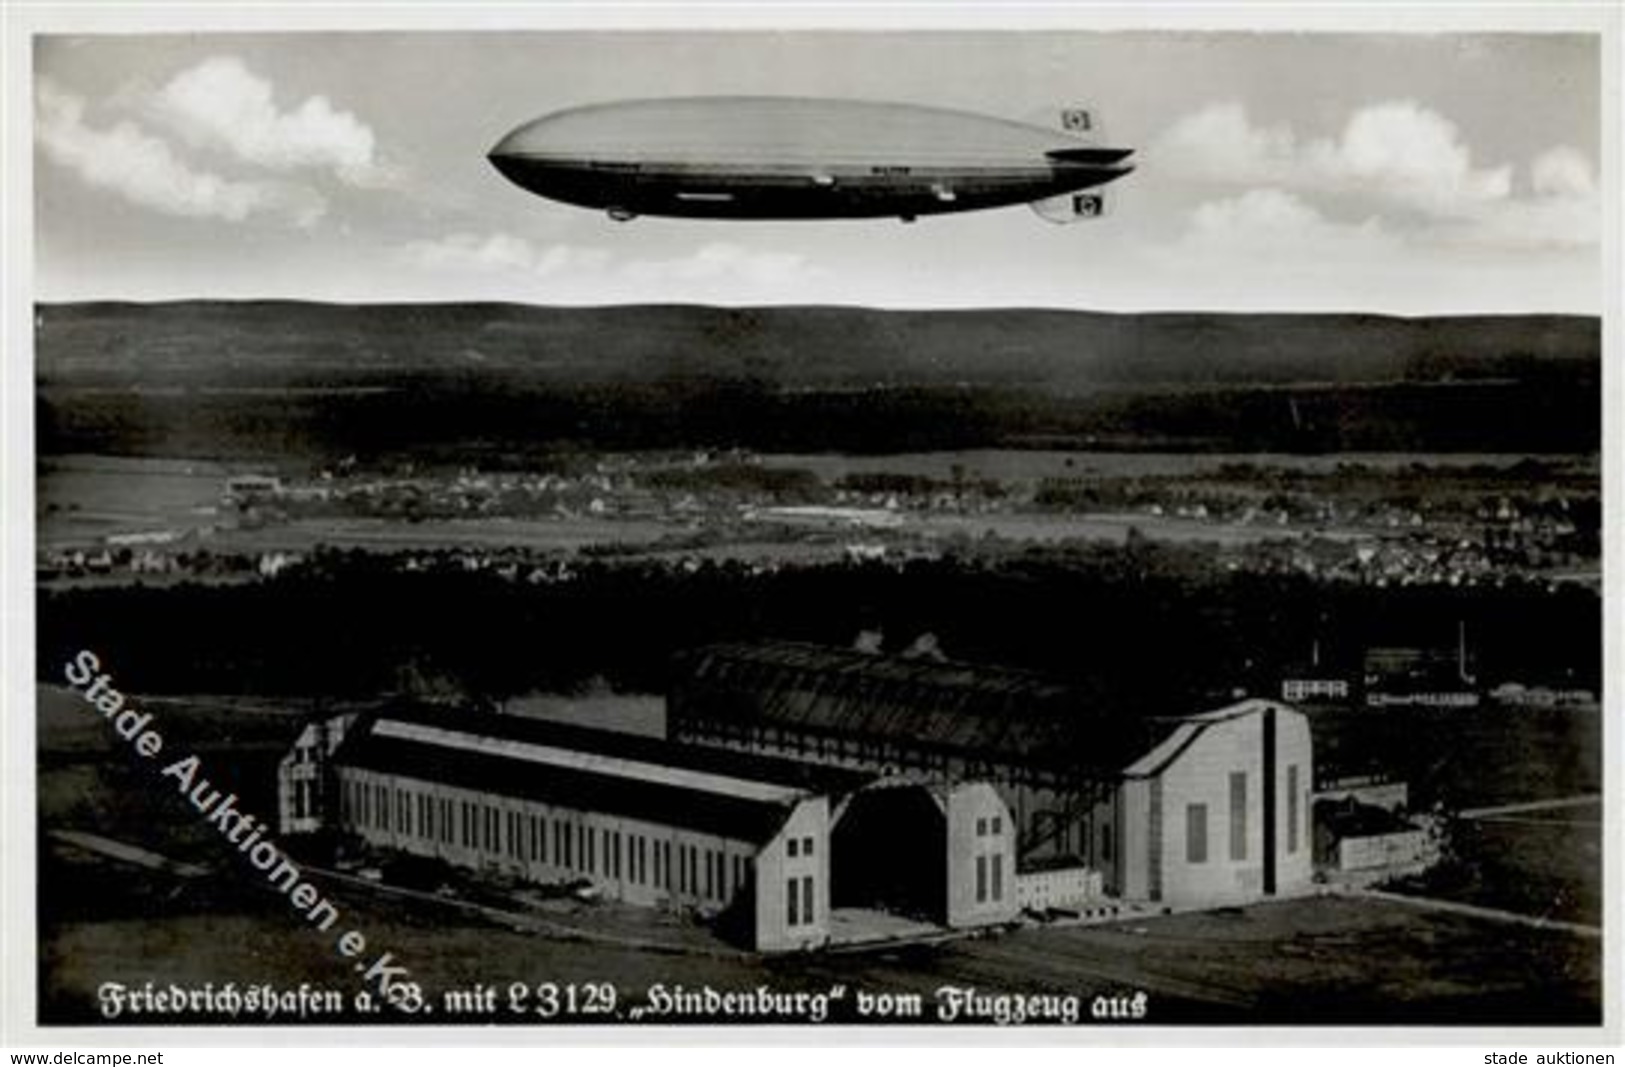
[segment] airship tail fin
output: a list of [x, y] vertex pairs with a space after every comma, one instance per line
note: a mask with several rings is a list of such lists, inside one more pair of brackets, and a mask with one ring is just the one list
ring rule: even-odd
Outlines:
[[1134, 150], [1125, 148], [1084, 147], [1054, 149], [1046, 152], [1047, 157], [1057, 162], [1099, 167], [1111, 167], [1121, 163], [1133, 154]]
[[1067, 224], [1100, 217], [1105, 214], [1107, 202], [1103, 193], [1096, 191], [1070, 193], [1033, 202], [1029, 205], [1036, 214], [1047, 221], [1059, 224]]

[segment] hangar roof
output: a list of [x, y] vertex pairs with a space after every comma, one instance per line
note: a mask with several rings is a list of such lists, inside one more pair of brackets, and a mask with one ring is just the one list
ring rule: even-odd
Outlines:
[[1097, 711], [1081, 688], [1025, 671], [788, 642], [717, 644], [690, 653], [681, 660], [669, 712], [679, 717], [758, 721], [815, 733], [903, 742], [916, 746], [1058, 770], [1117, 773], [1170, 732], [1169, 721]]
[[368, 714], [348, 731], [334, 758], [337, 764], [582, 810], [622, 816], [757, 843], [769, 840], [798, 801], [817, 795], [844, 795], [874, 780], [871, 774], [518, 717], [402, 706]]
[[1258, 698], [1248, 698], [1219, 709], [1166, 721], [1171, 729], [1158, 745], [1143, 755], [1124, 771], [1124, 777], [1135, 778], [1152, 777], [1160, 773], [1176, 760], [1211, 727], [1251, 715], [1274, 711], [1281, 714], [1302, 715], [1286, 705]]

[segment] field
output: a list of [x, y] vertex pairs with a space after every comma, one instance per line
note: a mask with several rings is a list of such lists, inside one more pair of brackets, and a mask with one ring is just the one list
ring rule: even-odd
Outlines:
[[[158, 778], [156, 767], [133, 758], [126, 745], [114, 737], [100, 714], [74, 691], [41, 685], [37, 690], [37, 734], [39, 741], [38, 818], [41, 828], [82, 830], [150, 848], [168, 854], [208, 847], [215, 840], [175, 794], [174, 781]], [[152, 713], [168, 752], [199, 755], [214, 780], [240, 795], [246, 808], [271, 816], [275, 809], [275, 769], [313, 705], [291, 700], [278, 705], [230, 698], [192, 698], [182, 701], [141, 698], [139, 708]]]
[[[1178, 544], [1214, 544], [1234, 547], [1304, 535], [1283, 532], [1280, 528], [1265, 524], [1221, 523], [1142, 514], [1097, 514], [1081, 515], [997, 514], [967, 516], [949, 515], [911, 516], [903, 521], [902, 530], [938, 539], [996, 537], [1029, 544], [1052, 544], [1077, 541], [1098, 542], [1121, 545], [1128, 541], [1131, 530], [1153, 540]], [[1316, 536], [1335, 539], [1359, 538], [1359, 534], [1341, 531], [1316, 531]]]
[[[868, 455], [822, 453], [765, 455], [762, 462], [772, 467], [810, 470], [829, 483], [851, 474], [894, 473], [950, 482], [957, 469], [966, 479], [991, 479], [1010, 485], [1032, 485], [1046, 478], [1102, 477], [1113, 478], [1178, 477], [1212, 474], [1227, 466], [1247, 465], [1305, 474], [1326, 474], [1345, 464], [1357, 464], [1378, 471], [1396, 471], [1418, 465], [1443, 468], [1508, 467], [1531, 457], [1523, 454], [1382, 452], [1336, 453], [1145, 452], [1025, 449], [978, 449]], [[1593, 456], [1543, 457], [1595, 472], [1596, 462]]]
[[517, 547], [543, 551], [571, 552], [590, 545], [605, 544], [648, 545], [673, 532], [673, 528], [654, 520], [626, 520], [575, 517], [532, 520], [510, 519], [472, 519], [406, 523], [378, 518], [298, 520], [258, 529], [235, 530], [220, 535], [215, 542], [223, 549], [241, 552], [286, 551], [306, 552], [321, 544], [386, 551], [453, 549], [472, 550]]
[[220, 505], [227, 478], [239, 474], [264, 472], [265, 464], [224, 464], [211, 461], [78, 455], [42, 459], [38, 474], [38, 538], [41, 548], [100, 547], [108, 536], [173, 531], [179, 551], [204, 547], [217, 552], [308, 551], [320, 543], [388, 550], [520, 546], [544, 550], [569, 550], [604, 542], [648, 544], [672, 532], [672, 527], [658, 522], [581, 517], [543, 520], [479, 519], [412, 523], [366, 518], [340, 518], [288, 522], [259, 528], [232, 528], [236, 518]]
[[1599, 708], [1545, 709], [1508, 708], [1487, 703], [1475, 709], [1315, 709], [1310, 712], [1316, 747], [1316, 760], [1323, 776], [1363, 773], [1368, 767], [1379, 766], [1410, 785], [1412, 809], [1429, 811], [1438, 803], [1451, 810], [1598, 793], [1602, 786], [1602, 722]]
[[228, 475], [235, 472], [209, 461], [76, 455], [40, 458], [37, 481], [37, 533], [41, 547], [96, 544], [108, 535], [193, 530], [219, 522], [217, 510]]

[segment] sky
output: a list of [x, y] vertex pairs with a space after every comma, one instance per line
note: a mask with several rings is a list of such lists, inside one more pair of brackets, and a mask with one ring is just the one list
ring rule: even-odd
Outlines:
[[[832, 303], [887, 307], [1023, 306], [1115, 310], [1354, 310], [1397, 314], [1602, 311], [1600, 39], [1589, 34], [796, 31], [782, 32], [482, 32], [43, 35], [34, 42], [35, 285], [39, 300], [280, 297], [351, 302], [500, 300], [549, 305], [693, 302], [726, 305]], [[640, 219], [627, 223], [525, 194], [493, 171], [484, 154], [519, 123], [572, 105], [621, 99], [710, 94], [814, 95], [929, 104], [1049, 125], [1063, 106], [1088, 105], [1111, 143], [1136, 149], [1137, 171], [1109, 187], [1106, 218], [1057, 227], [1021, 207], [919, 219], [783, 222]]]

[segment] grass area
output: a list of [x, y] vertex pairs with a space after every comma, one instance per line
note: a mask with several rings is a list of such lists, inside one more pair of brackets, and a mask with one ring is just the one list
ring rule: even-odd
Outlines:
[[218, 550], [239, 552], [310, 551], [322, 544], [373, 549], [381, 551], [491, 549], [516, 547], [542, 551], [574, 551], [586, 546], [606, 543], [643, 545], [656, 543], [673, 529], [672, 524], [652, 519], [578, 517], [530, 519], [493, 518], [432, 520], [413, 523], [381, 518], [338, 518], [298, 519], [256, 529], [238, 529], [220, 532], [213, 543]]
[[1409, 784], [1412, 809], [1426, 810], [1439, 803], [1452, 810], [1505, 803], [1599, 793], [1602, 780], [1602, 720], [1599, 709], [1512, 709], [1489, 705], [1471, 709], [1311, 709], [1317, 766], [1323, 773], [1359, 773], [1368, 766], [1379, 766]]
[[1597, 925], [1602, 923], [1602, 809], [1600, 805], [1503, 819], [1461, 820], [1453, 824], [1446, 856], [1437, 867], [1423, 875], [1401, 881], [1394, 889], [1557, 920]]
[[[151, 725], [163, 737], [164, 751], [152, 762], [138, 758], [95, 708], [74, 690], [44, 685], [36, 687], [38, 762], [37, 818], [41, 827], [84, 830], [163, 851], [211, 845], [217, 839], [176, 791], [174, 780], [160, 777], [163, 764], [196, 753], [210, 782], [238, 795], [244, 809], [275, 819], [275, 769], [312, 709], [308, 702], [216, 697], [164, 698], [129, 697], [129, 705], [154, 715]], [[184, 857], [208, 864], [210, 856]]]
[[162, 530], [185, 531], [215, 522], [211, 512], [219, 507], [226, 480], [232, 472], [220, 464], [204, 460], [190, 461], [104, 456], [72, 455], [42, 458], [37, 473], [39, 532], [41, 544], [48, 545], [94, 541], [113, 533]]

